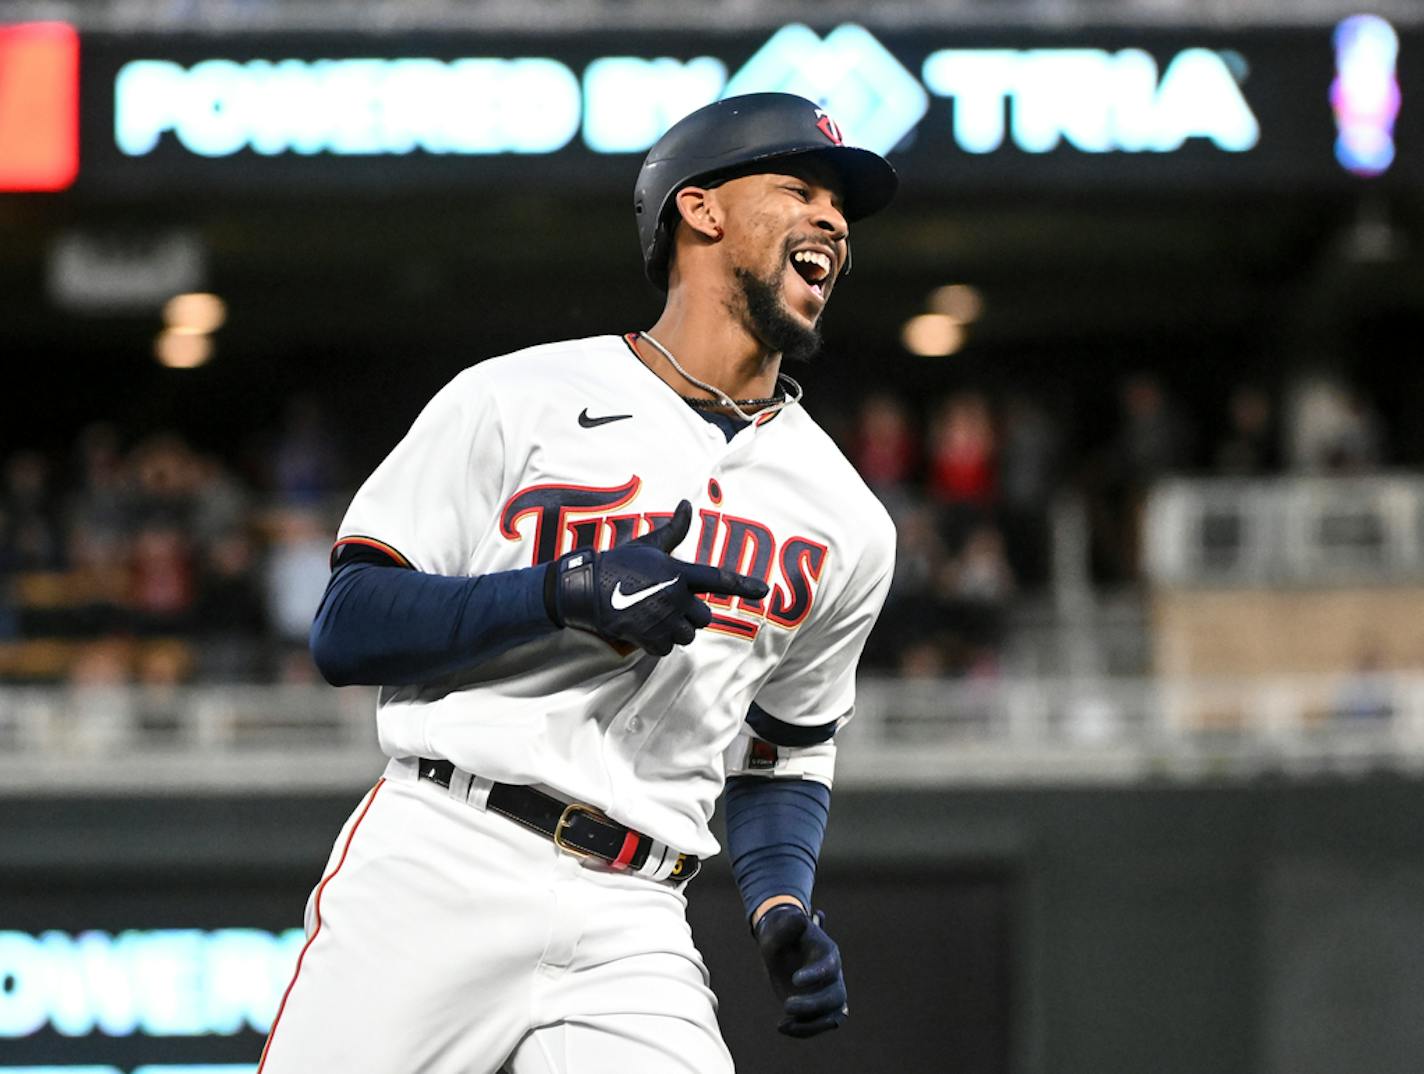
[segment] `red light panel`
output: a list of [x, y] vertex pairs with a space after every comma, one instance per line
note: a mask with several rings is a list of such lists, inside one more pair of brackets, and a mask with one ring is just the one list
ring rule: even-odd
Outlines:
[[64, 23], [35, 23], [0, 27], [0, 191], [58, 191], [72, 186], [79, 169], [79, 36], [74, 27]]

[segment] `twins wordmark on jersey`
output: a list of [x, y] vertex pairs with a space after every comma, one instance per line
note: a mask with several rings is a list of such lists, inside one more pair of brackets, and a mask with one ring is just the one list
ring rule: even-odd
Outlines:
[[[762, 599], [708, 595], [705, 600], [714, 610], [712, 622], [706, 629], [753, 641], [764, 623], [793, 630], [809, 616], [829, 552], [827, 544], [802, 534], [779, 538], [769, 524], [718, 510], [725, 496], [716, 478], [708, 480], [707, 497], [713, 506], [699, 509], [695, 532], [697, 563], [718, 566], [768, 582], [770, 593]], [[603, 486], [545, 483], [521, 488], [506, 501], [500, 513], [500, 533], [508, 540], [529, 542], [531, 565], [544, 564], [576, 549], [606, 550], [645, 534], [671, 517], [669, 512], [618, 512], [636, 498], [644, 482], [636, 473], [619, 486]]]

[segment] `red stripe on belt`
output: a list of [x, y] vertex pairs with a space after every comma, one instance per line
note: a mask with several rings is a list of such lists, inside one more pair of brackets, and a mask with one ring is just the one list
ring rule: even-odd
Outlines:
[[617, 856], [610, 865], [615, 869], [627, 869], [641, 841], [637, 832], [629, 831]]

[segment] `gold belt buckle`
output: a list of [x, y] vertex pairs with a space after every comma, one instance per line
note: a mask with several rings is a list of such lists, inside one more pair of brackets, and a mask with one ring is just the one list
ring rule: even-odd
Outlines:
[[601, 856], [568, 843], [563, 836], [564, 831], [571, 825], [575, 814], [582, 813], [599, 820], [608, 820], [605, 814], [591, 806], [575, 802], [567, 805], [562, 812], [553, 834], [553, 841], [558, 848], [581, 858], [594, 858], [604, 860]]

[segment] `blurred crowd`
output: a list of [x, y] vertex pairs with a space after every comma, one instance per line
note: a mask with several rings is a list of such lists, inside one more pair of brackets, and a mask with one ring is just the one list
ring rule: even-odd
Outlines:
[[925, 677], [994, 675], [999, 671], [1012, 610], [1046, 593], [1055, 578], [1054, 513], [1066, 505], [1087, 515], [1088, 577], [1099, 588], [1117, 589], [1141, 583], [1141, 532], [1147, 495], [1154, 482], [1173, 473], [1256, 479], [1283, 473], [1362, 473], [1389, 463], [1381, 418], [1365, 397], [1341, 379], [1326, 375], [1301, 376], [1278, 392], [1246, 382], [1229, 389], [1217, 414], [1188, 405], [1153, 374], [1125, 376], [1116, 387], [1116, 416], [1100, 432], [1075, 427], [1072, 411], [1053, 399], [1021, 392], [958, 391], [920, 407], [903, 395], [884, 393], [866, 399], [841, 436], [847, 453], [896, 520], [899, 538], [896, 572], [887, 608], [866, 657], [869, 666]]
[[68, 458], [56, 459], [34, 450], [17, 450], [4, 459], [0, 490], [0, 679], [16, 682], [66, 681], [76, 684], [309, 681], [315, 674], [306, 653], [307, 631], [327, 578], [331, 540], [348, 485], [339, 453], [314, 401], [293, 404], [283, 426], [253, 461], [243, 463], [199, 450], [177, 433], [165, 432], [127, 444], [118, 429], [102, 423], [83, 430]]
[[[73, 683], [302, 682], [316, 677], [306, 650], [307, 630], [327, 579], [330, 540], [359, 474], [347, 473], [337, 437], [316, 400], [298, 400], [260, 450], [234, 458], [169, 432], [130, 440], [110, 424], [84, 429], [64, 458], [19, 448], [0, 462], [0, 681]], [[1054, 580], [1054, 513], [1068, 496], [1085, 509], [1091, 541], [1091, 577], [1100, 586], [1129, 586], [1138, 582], [1141, 513], [1147, 490], [1163, 475], [1188, 472], [1247, 478], [1285, 472], [1361, 472], [1387, 464], [1385, 430], [1370, 403], [1340, 379], [1303, 377], [1279, 393], [1245, 383], [1229, 391], [1220, 414], [1196, 413], [1152, 374], [1126, 376], [1116, 389], [1116, 420], [1094, 441], [1050, 398], [969, 389], [924, 401], [893, 393], [871, 395], [851, 414], [828, 421], [850, 459], [888, 508], [899, 530], [897, 566], [887, 609], [867, 651], [865, 666], [912, 676], [983, 676], [998, 672], [1013, 608], [1046, 593]]]

